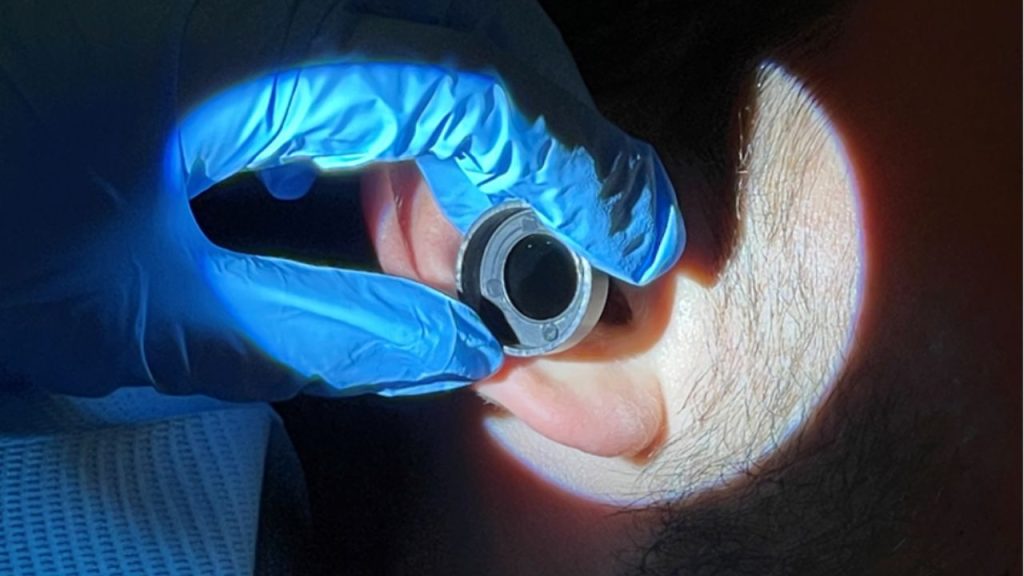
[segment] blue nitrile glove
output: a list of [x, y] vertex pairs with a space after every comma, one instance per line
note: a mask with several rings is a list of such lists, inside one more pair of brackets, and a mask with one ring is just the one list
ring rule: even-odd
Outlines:
[[[57, 392], [99, 394], [117, 386], [147, 384], [172, 393], [200, 392], [231, 399], [288, 397], [319, 377], [338, 393], [416, 394], [449, 389], [488, 375], [501, 364], [501, 348], [470, 309], [430, 289], [404, 279], [312, 266], [282, 259], [232, 253], [208, 242], [191, 216], [188, 199], [240, 170], [258, 170], [274, 195], [300, 197], [311, 183], [312, 170], [354, 169], [374, 162], [416, 158], [446, 215], [463, 231], [488, 206], [515, 197], [531, 203], [549, 225], [600, 268], [634, 283], [647, 283], [674, 263], [682, 249], [684, 235], [673, 192], [657, 156], [648, 145], [633, 140], [595, 115], [585, 147], [568, 148], [547, 132], [544, 120], [523, 118], [496, 77], [418, 64], [333, 62], [272, 73], [225, 90], [190, 112], [168, 136], [159, 177], [134, 187], [117, 187], [96, 174], [89, 189], [68, 191], [63, 205], [41, 205], [27, 190], [4, 190], [3, 244], [6, 269], [0, 291], [0, 363]], [[73, 388], [63, 381], [69, 365], [74, 367]], [[253, 362], [268, 357], [277, 363]]]
[[[90, 234], [61, 238], [59, 228], [24, 234], [53, 248], [26, 261], [13, 243], [6, 246], [16, 274], [5, 275], [0, 306], [4, 363], [58, 390], [65, 362], [77, 365], [75, 392], [107, 390], [113, 383], [150, 384], [172, 392], [204, 392], [228, 398], [277, 398], [289, 396], [317, 377], [335, 390], [348, 393], [411, 394], [445, 390], [488, 375], [500, 365], [501, 349], [471, 310], [437, 292], [404, 279], [312, 266], [282, 259], [232, 253], [208, 242], [190, 214], [188, 199], [240, 170], [260, 170], [272, 193], [284, 197], [302, 196], [311, 182], [312, 170], [352, 169], [379, 161], [417, 158], [444, 212], [463, 231], [490, 205], [515, 197], [531, 202], [544, 220], [597, 266], [617, 277], [644, 284], [673, 264], [682, 249], [683, 233], [673, 191], [653, 150], [593, 116], [603, 140], [590, 148], [567, 149], [546, 131], [544, 120], [530, 121], [520, 115], [496, 78], [426, 65], [337, 62], [272, 73], [221, 92], [188, 114], [168, 138], [159, 186], [127, 191], [99, 185], [100, 201], [86, 203], [70, 195], [69, 205], [88, 207], [78, 216], [91, 219]], [[8, 190], [4, 203], [5, 220], [45, 223], [50, 217]], [[612, 172], [600, 178], [589, 149], [611, 150], [615, 157], [602, 159]], [[265, 354], [289, 369], [256, 371], [248, 360]]]

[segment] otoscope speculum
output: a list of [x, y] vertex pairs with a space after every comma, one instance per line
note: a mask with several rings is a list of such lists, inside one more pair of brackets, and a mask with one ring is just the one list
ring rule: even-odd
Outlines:
[[460, 248], [457, 262], [456, 279], [459, 299], [474, 309], [494, 335], [503, 344], [505, 353], [514, 356], [534, 356], [563, 351], [578, 343], [593, 329], [601, 315], [608, 292], [608, 277], [567, 246], [542, 224], [531, 207], [523, 202], [509, 202], [494, 207], [481, 215], [468, 232]]

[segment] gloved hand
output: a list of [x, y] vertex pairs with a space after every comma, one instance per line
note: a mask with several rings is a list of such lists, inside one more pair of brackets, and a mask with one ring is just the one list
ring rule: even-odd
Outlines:
[[417, 394], [449, 389], [489, 375], [501, 364], [501, 348], [470, 309], [426, 287], [399, 278], [312, 266], [282, 259], [233, 253], [209, 243], [193, 220], [187, 200], [239, 170], [256, 170], [277, 197], [298, 197], [306, 192], [317, 170], [355, 169], [374, 162], [415, 158], [448, 218], [463, 231], [489, 206], [514, 197], [531, 203], [544, 221], [597, 266], [622, 279], [643, 284], [668, 269], [683, 250], [684, 234], [673, 191], [654, 151], [592, 114], [584, 141], [569, 147], [552, 134], [543, 118], [532, 120], [522, 116], [497, 77], [420, 64], [337, 61], [272, 72], [222, 91], [192, 110], [166, 133], [160, 162], [124, 149], [124, 160], [106, 165], [123, 174], [107, 175], [64, 148], [65, 157], [38, 156], [39, 133], [61, 142], [60, 125], [42, 117], [11, 83], [0, 84], [0, 115], [11, 130], [3, 134], [4, 162], [29, 163], [39, 171], [66, 171], [76, 177], [49, 174], [38, 183], [26, 177], [23, 163], [5, 177], [0, 222], [4, 267], [0, 281], [0, 365], [54, 391], [95, 396], [124, 385], [151, 385], [170, 393], [203, 393], [227, 399], [276, 399], [288, 397], [319, 378], [335, 393]]

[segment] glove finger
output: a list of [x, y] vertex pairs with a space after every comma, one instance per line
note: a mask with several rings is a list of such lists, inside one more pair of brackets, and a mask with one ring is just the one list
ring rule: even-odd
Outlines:
[[629, 137], [588, 109], [573, 108], [581, 123], [574, 146], [565, 145], [549, 131], [543, 117], [532, 121], [521, 115], [497, 77], [424, 65], [388, 63], [333, 63], [283, 71], [229, 89], [195, 111], [181, 124], [172, 152], [181, 157], [183, 187], [191, 196], [240, 169], [263, 169], [307, 159], [322, 170], [353, 169], [372, 162], [428, 157], [447, 162], [461, 173], [463, 178], [448, 178], [438, 170], [429, 176], [435, 192], [450, 187], [477, 199], [467, 200], [449, 193], [438, 195], [443, 209], [461, 228], [484, 208], [516, 197], [533, 205], [543, 221], [601, 269], [630, 282], [644, 284], [668, 269], [680, 255], [686, 238], [673, 189], [652, 147]]
[[422, 156], [417, 159], [416, 163], [442, 211], [449, 221], [463, 234], [467, 233], [479, 215], [491, 207], [491, 200], [477, 189], [466, 177], [457, 164], [449, 160], [441, 160], [432, 156]]
[[312, 266], [283, 259], [245, 255], [214, 248], [204, 262], [205, 278], [220, 302], [245, 335], [275, 359], [309, 378], [320, 378], [327, 384], [320, 390], [337, 394], [374, 393], [389, 395], [418, 394], [451, 389], [488, 376], [502, 364], [501, 348], [471, 309], [431, 289], [404, 279], [356, 271]]
[[298, 162], [265, 169], [258, 172], [258, 176], [273, 197], [283, 200], [293, 200], [301, 198], [307, 194], [313, 185], [317, 177], [316, 168], [304, 162]]

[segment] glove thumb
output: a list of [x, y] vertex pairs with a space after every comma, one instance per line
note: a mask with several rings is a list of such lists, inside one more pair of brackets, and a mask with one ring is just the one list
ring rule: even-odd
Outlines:
[[427, 287], [401, 278], [358, 271], [315, 266], [284, 259], [241, 254], [213, 247], [201, 264], [201, 275], [235, 326], [268, 355], [310, 379], [321, 378], [325, 384], [318, 391], [341, 395], [369, 392], [386, 395], [419, 394], [454, 388], [487, 376], [498, 368], [502, 359], [501, 348], [471, 309]]

